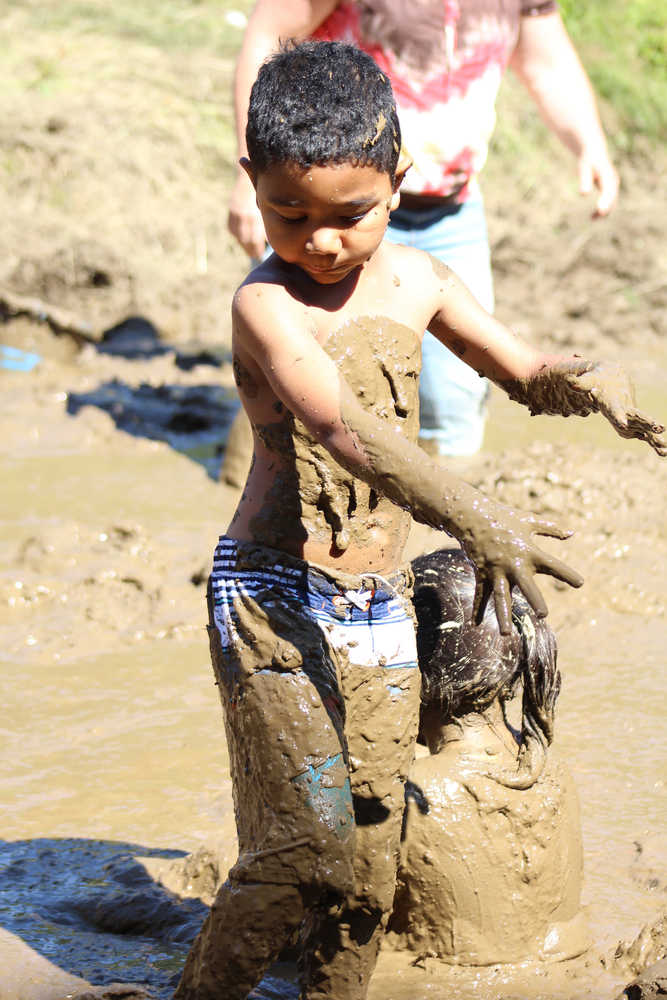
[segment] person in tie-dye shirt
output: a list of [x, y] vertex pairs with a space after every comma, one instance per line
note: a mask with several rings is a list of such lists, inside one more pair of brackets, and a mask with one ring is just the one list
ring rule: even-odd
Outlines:
[[[367, 51], [389, 76], [396, 98], [403, 137], [403, 148], [413, 161], [401, 188], [401, 203], [391, 219], [386, 238], [430, 252], [454, 269], [487, 310], [493, 311], [493, 289], [485, 214], [478, 182], [495, 122], [495, 100], [505, 68], [510, 65], [526, 86], [547, 124], [576, 157], [581, 192], [598, 191], [593, 216], [607, 215], [616, 200], [619, 179], [610, 159], [591, 85], [568, 36], [554, 0], [360, 0], [340, 3], [335, 0], [257, 0], [246, 30], [236, 70], [235, 101], [239, 156], [245, 155], [245, 127], [249, 92], [261, 63], [284, 38], [341, 40]], [[481, 448], [488, 390], [486, 382], [427, 333], [423, 344], [420, 442], [435, 455], [471, 455]], [[241, 168], [229, 206], [229, 229], [252, 258], [263, 256], [265, 236], [251, 184]]]

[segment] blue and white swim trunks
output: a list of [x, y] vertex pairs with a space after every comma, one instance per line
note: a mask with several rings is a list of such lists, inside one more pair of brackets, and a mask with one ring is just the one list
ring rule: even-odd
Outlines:
[[410, 602], [412, 579], [409, 569], [399, 571], [388, 578], [372, 573], [358, 575], [336, 574], [278, 551], [222, 536], [215, 551], [209, 586], [209, 602], [211, 622], [218, 630], [223, 650], [234, 646], [239, 640], [235, 619], [234, 602], [241, 597], [248, 597], [267, 607], [279, 602], [299, 605], [301, 612], [317, 624], [334, 650], [344, 650], [349, 663], [356, 666], [395, 668], [418, 667], [414, 622]]

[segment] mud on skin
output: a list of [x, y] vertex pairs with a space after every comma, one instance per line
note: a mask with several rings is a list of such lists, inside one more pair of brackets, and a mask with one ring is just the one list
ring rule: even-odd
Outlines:
[[487, 965], [535, 960], [558, 961], [583, 953], [590, 943], [580, 904], [583, 867], [582, 841], [577, 797], [572, 777], [553, 752], [554, 712], [561, 684], [555, 637], [546, 622], [538, 620], [521, 595], [513, 594], [513, 626], [510, 635], [502, 636], [490, 607], [479, 626], [472, 621], [473, 571], [459, 549], [430, 552], [413, 561], [418, 656], [422, 675], [420, 729], [432, 756], [418, 756], [410, 773], [410, 788], [419, 794], [409, 796], [405, 819], [403, 851], [392, 923], [396, 946], [434, 955], [452, 964]]
[[[372, 486], [361, 481], [334, 461], [328, 451], [314, 440], [303, 424], [287, 411], [281, 422], [254, 428], [262, 441], [286, 461], [284, 472], [280, 473], [264, 508], [252, 522], [253, 537], [266, 546], [295, 551], [295, 523], [300, 520], [309, 537], [321, 541], [338, 554], [360, 544], [368, 545], [369, 536], [386, 533], [392, 537], [390, 547], [399, 554], [407, 538], [411, 517]], [[418, 338], [410, 328], [383, 319], [367, 318], [343, 326], [328, 339], [325, 349], [339, 367], [342, 377], [358, 387], [357, 396], [363, 408], [377, 418], [399, 424], [400, 430], [390, 432], [409, 441], [415, 441], [418, 430], [418, 376], [421, 354]]]
[[[544, 571], [578, 587], [582, 577], [559, 560], [536, 548], [530, 536], [537, 533], [565, 539], [570, 534], [549, 521], [505, 508], [447, 472], [443, 466], [429, 459], [416, 443], [418, 428], [418, 373], [420, 361], [419, 337], [410, 328], [381, 316], [360, 318], [345, 324], [329, 338], [324, 346], [341, 371], [341, 418], [356, 436], [366, 470], [343, 468], [290, 413], [285, 415], [283, 426], [255, 428], [265, 443], [269, 441], [284, 463], [258, 514], [251, 521], [252, 536], [264, 544], [298, 554], [304, 534], [325, 546], [332, 556], [368, 546], [374, 535], [386, 541], [383, 552], [388, 565], [398, 565], [412, 518], [455, 535], [476, 567], [480, 608], [493, 592], [503, 631], [510, 630], [509, 583], [517, 583], [537, 611], [546, 615], [546, 606], [531, 574]], [[387, 418], [401, 430], [378, 434], [378, 423]], [[295, 525], [301, 521], [302, 538], [295, 539]]]
[[[377, 425], [365, 401], [367, 367], [355, 367], [356, 377], [351, 383], [360, 385], [357, 396], [344, 383], [341, 392], [341, 417], [356, 436], [369, 468], [368, 479], [384, 497], [405, 512], [405, 525], [409, 524], [409, 510], [413, 519], [449, 533], [458, 539], [475, 567], [478, 579], [477, 609], [482, 608], [493, 592], [502, 631], [507, 632], [510, 627], [509, 581], [517, 583], [538, 613], [546, 615], [546, 605], [529, 572], [544, 572], [559, 577], [573, 586], [581, 586], [582, 577], [559, 560], [534, 547], [530, 535], [537, 533], [566, 539], [570, 534], [551, 522], [504, 507], [449, 473], [444, 466], [430, 460], [416, 444], [417, 427], [416, 378], [414, 386], [415, 403], [409, 418], [410, 437], [391, 432], [378, 440]], [[380, 342], [382, 336], [416, 335], [399, 324], [384, 318], [368, 319], [345, 325], [337, 336], [367, 332]], [[401, 391], [401, 376], [408, 374], [395, 369], [392, 378], [386, 366], [381, 372], [391, 388], [391, 396], [397, 417], [409, 402], [405, 389]], [[360, 338], [354, 337], [355, 352]], [[348, 351], [344, 358], [349, 359], [352, 352]]]
[[579, 955], [589, 947], [590, 938], [580, 906], [583, 861], [579, 812], [575, 785], [566, 768], [551, 751], [540, 779], [528, 789], [508, 789], [487, 776], [489, 763], [512, 766], [512, 755], [497, 739], [503, 720], [478, 717], [462, 721], [459, 737], [435, 756], [417, 759], [410, 775], [430, 805], [427, 814], [410, 800], [406, 824], [406, 837], [392, 922], [392, 942], [399, 948], [433, 955], [453, 964], [481, 966], [530, 960], [559, 961]]

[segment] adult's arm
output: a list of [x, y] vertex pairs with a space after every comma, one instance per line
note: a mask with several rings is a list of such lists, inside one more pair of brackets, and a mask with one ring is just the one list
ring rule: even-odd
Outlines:
[[518, 42], [511, 59], [511, 66], [531, 94], [545, 122], [577, 159], [581, 193], [589, 193], [596, 187], [598, 195], [593, 217], [608, 215], [618, 195], [619, 179], [609, 155], [593, 89], [559, 13], [555, 11], [543, 15], [522, 17]]
[[[247, 155], [245, 136], [250, 92], [261, 64], [277, 49], [281, 41], [291, 39], [302, 40], [310, 35], [338, 5], [339, 0], [257, 0], [245, 31], [235, 70], [234, 103], [238, 159]], [[266, 242], [264, 228], [260, 214], [256, 207], [254, 190], [244, 170], [239, 167], [229, 203], [228, 228], [251, 258], [259, 258], [263, 254]]]

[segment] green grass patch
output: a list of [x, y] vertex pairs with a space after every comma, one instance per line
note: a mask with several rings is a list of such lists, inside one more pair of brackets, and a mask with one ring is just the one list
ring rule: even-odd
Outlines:
[[612, 107], [617, 124], [611, 139], [617, 147], [631, 151], [639, 135], [649, 140], [663, 142], [667, 134], [667, 22], [663, 0], [596, 0], [586, 3], [575, 0], [560, 0], [560, 6], [565, 22], [599, 96]]
[[[660, 156], [667, 133], [667, 21], [663, 13], [663, 0], [589, 0], [588, 4], [576, 0], [560, 0], [560, 9], [571, 37], [595, 89], [604, 126], [616, 163], [620, 164], [625, 157], [631, 158]], [[492, 155], [489, 168], [501, 177], [504, 166], [511, 164], [513, 181], [524, 189], [534, 185], [536, 176], [544, 169], [545, 149], [554, 165], [562, 164], [570, 175], [569, 156], [543, 124], [534, 104], [512, 74], [508, 73], [502, 86], [498, 104], [498, 123], [492, 141]]]

